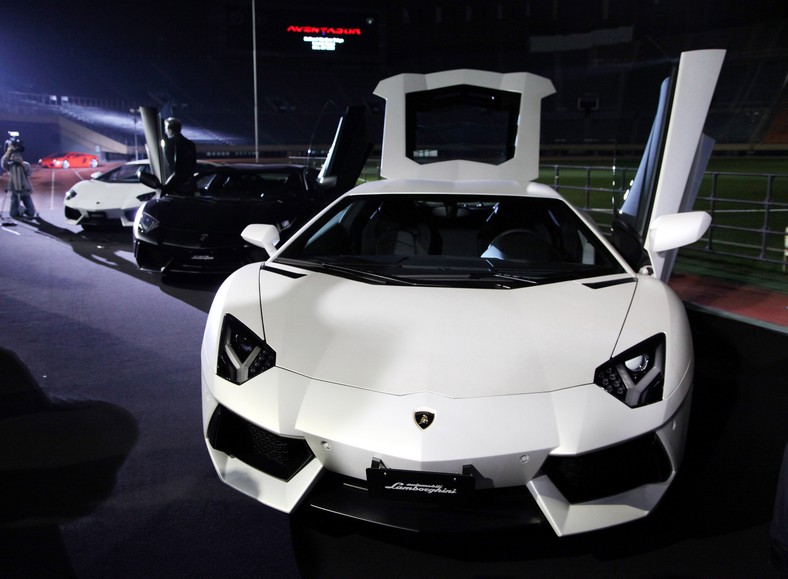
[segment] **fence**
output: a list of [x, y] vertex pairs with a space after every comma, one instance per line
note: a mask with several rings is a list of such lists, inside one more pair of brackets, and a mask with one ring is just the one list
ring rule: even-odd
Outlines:
[[[693, 209], [707, 211], [712, 217], [712, 224], [702, 239], [684, 250], [757, 261], [763, 264], [778, 265], [785, 271], [788, 236], [788, 174], [774, 173], [739, 173], [719, 171], [710, 171], [705, 174]], [[604, 229], [612, 223], [613, 207], [619, 204], [636, 172], [633, 168], [563, 165], [541, 165], [540, 170], [540, 181], [550, 184], [573, 203], [587, 213]]]

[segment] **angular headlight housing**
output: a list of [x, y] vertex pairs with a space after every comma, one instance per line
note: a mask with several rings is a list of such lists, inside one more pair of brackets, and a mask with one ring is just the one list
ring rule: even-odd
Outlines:
[[236, 384], [241, 384], [273, 367], [276, 360], [276, 352], [251, 330], [232, 315], [226, 313], [222, 326], [217, 365], [217, 375]]
[[73, 189], [71, 189], [66, 193], [65, 198], [67, 200], [68, 200], [72, 199], [77, 196], [77, 192]]
[[136, 199], [142, 202], [144, 202], [149, 200], [155, 197], [156, 193], [155, 191], [151, 191], [151, 192], [144, 193], [136, 196]]
[[664, 387], [665, 347], [665, 334], [658, 334], [625, 351], [597, 368], [595, 372], [594, 383], [604, 390], [632, 408], [642, 407], [662, 400]]
[[149, 233], [159, 227], [159, 221], [144, 211], [140, 211], [137, 216], [135, 225], [139, 233]]

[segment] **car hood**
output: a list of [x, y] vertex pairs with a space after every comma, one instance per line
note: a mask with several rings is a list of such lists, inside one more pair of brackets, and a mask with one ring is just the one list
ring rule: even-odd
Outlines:
[[277, 352], [277, 366], [315, 379], [397, 395], [428, 391], [455, 398], [551, 391], [592, 382], [594, 370], [611, 356], [638, 283], [591, 284], [573, 281], [508, 290], [373, 285], [316, 272], [294, 278], [262, 268], [260, 275], [261, 301], [266, 342]]
[[134, 199], [138, 205], [143, 203], [135, 198], [139, 195], [152, 192], [153, 190], [139, 183], [112, 183], [91, 180], [78, 182], [71, 188], [78, 194], [70, 201], [70, 205], [84, 207], [122, 207], [129, 198]]
[[166, 196], [149, 201], [145, 207], [145, 211], [158, 220], [166, 228], [203, 232], [218, 232], [239, 233], [249, 223], [273, 223], [282, 218], [277, 212], [281, 213], [281, 209], [274, 203], [252, 203], [230, 200], [201, 199], [196, 197]]

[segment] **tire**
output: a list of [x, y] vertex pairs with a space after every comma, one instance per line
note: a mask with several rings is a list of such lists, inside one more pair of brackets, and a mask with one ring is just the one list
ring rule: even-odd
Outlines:
[[68, 169], [70, 167], [70, 163], [66, 160], [64, 160], [62, 164], [62, 168], [64, 169]]
[[92, 168], [96, 168], [98, 165], [98, 160], [96, 159], [91, 159], [90, 162], [90, 167]]

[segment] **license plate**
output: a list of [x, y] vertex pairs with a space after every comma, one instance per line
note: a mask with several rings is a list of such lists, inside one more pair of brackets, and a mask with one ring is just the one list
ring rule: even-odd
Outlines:
[[368, 468], [366, 472], [369, 494], [374, 497], [413, 501], [454, 501], [468, 498], [473, 492], [475, 488], [475, 481], [472, 475], [390, 469]]

